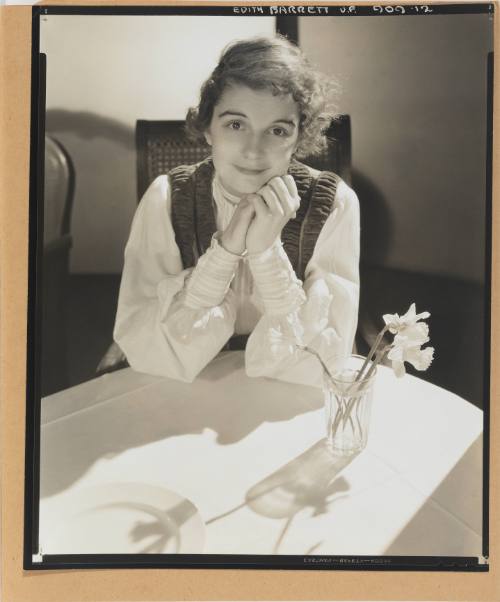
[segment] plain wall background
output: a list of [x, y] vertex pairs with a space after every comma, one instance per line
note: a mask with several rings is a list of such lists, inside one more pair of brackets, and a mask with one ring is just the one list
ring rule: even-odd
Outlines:
[[[477, 282], [483, 278], [486, 135], [486, 56], [492, 45], [489, 15], [449, 15], [443, 16], [373, 17], [321, 17], [299, 18], [299, 42], [313, 62], [324, 71], [336, 74], [343, 88], [338, 108], [352, 116], [354, 186], [360, 197], [362, 210], [371, 218], [362, 236], [371, 238], [369, 260], [376, 264], [433, 274], [443, 274]], [[41, 27], [41, 50], [47, 54], [47, 128], [65, 145], [76, 163], [77, 185], [72, 227], [74, 242], [70, 267], [74, 273], [120, 273], [123, 251], [136, 203], [135, 119], [183, 119], [188, 106], [196, 102], [199, 86], [216, 63], [219, 52], [231, 39], [275, 31], [275, 19], [268, 17], [199, 17], [45, 16]]]
[[485, 204], [486, 188], [486, 128], [487, 54], [492, 48], [492, 22], [489, 14], [390, 17], [304, 18], [299, 21], [300, 46], [322, 71], [337, 76], [343, 90], [339, 100], [339, 110], [352, 116], [353, 184], [359, 195], [362, 209], [374, 217], [375, 227], [380, 233], [380, 240], [371, 244], [369, 262], [412, 271], [454, 276], [467, 280], [482, 281], [484, 274]]
[[135, 125], [136, 119], [184, 119], [189, 106], [196, 104], [200, 86], [215, 66], [222, 48], [235, 38], [274, 33], [275, 17], [123, 16], [91, 16], [52, 15], [41, 18], [40, 48], [47, 56], [46, 133], [52, 133], [65, 145], [75, 164], [76, 186], [72, 223], [73, 245], [70, 270], [74, 273], [120, 273], [123, 265], [123, 252], [137, 200], [136, 183]]

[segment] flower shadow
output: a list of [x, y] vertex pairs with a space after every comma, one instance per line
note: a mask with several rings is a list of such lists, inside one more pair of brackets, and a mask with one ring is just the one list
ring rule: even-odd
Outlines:
[[[285, 519], [285, 523], [273, 549], [274, 554], [279, 553], [280, 546], [296, 515], [305, 508], [310, 508], [314, 517], [326, 513], [335, 501], [347, 495], [350, 489], [349, 483], [343, 476], [339, 476], [340, 472], [359, 455], [341, 456], [331, 450], [326, 439], [322, 439], [307, 450], [249, 489], [243, 503], [207, 521], [207, 525], [223, 518], [246, 506], [262, 516], [275, 519]], [[320, 542], [305, 553], [311, 554], [322, 542]]]
[[181, 526], [197, 513], [196, 507], [188, 500], [183, 500], [170, 509], [156, 509], [150, 506], [132, 501], [115, 502], [95, 507], [91, 511], [117, 510], [138, 511], [152, 516], [154, 520], [137, 520], [131, 528], [129, 535], [130, 542], [136, 545], [143, 541], [145, 546], [136, 553], [164, 553], [167, 546], [171, 547], [173, 552], [179, 552], [181, 547]]
[[158, 517], [152, 521], [137, 521], [130, 533], [130, 539], [135, 543], [148, 540], [152, 537], [156, 539], [152, 542], [147, 544], [139, 553], [163, 553], [170, 540], [173, 540], [176, 552], [180, 551], [181, 543], [181, 535], [180, 528], [191, 518], [196, 515], [197, 511], [196, 507], [188, 500], [181, 501], [174, 507], [164, 511], [162, 516]]
[[[273, 554], [277, 554], [295, 516], [304, 509], [310, 508], [313, 516], [324, 514], [335, 501], [348, 493], [350, 488], [348, 481], [338, 474], [354, 459], [355, 455], [347, 456], [335, 455], [328, 446], [326, 439], [322, 439], [305, 452], [256, 485], [248, 492], [246, 497], [249, 507], [257, 513], [270, 518], [284, 518], [286, 521], [273, 548]], [[305, 554], [311, 553], [319, 546], [321, 541]]]
[[[64, 507], [46, 516], [43, 535], [44, 547], [48, 553], [63, 554], [105, 554], [128, 553], [144, 554], [151, 553], [163, 554], [168, 553], [200, 553], [203, 549], [205, 538], [205, 528], [198, 509], [191, 501], [178, 495], [176, 501], [165, 499], [161, 502], [150, 495], [156, 491], [150, 487], [140, 488], [138, 483], [116, 484], [88, 489], [72, 497]], [[174, 493], [163, 489], [164, 496]], [[142, 497], [136, 495], [142, 492]]]
[[336, 455], [328, 446], [326, 439], [322, 439], [302, 454], [255, 485], [247, 492], [246, 501], [249, 507], [257, 513], [270, 518], [290, 518], [307, 507], [311, 508], [314, 516], [327, 512], [328, 506], [335, 498], [349, 491], [349, 484], [344, 477], [337, 475], [354, 459], [355, 455], [347, 456]]

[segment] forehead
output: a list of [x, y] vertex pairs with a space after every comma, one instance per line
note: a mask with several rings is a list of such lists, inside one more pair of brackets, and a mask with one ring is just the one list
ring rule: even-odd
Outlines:
[[288, 119], [297, 118], [299, 114], [299, 109], [298, 105], [290, 94], [282, 95], [273, 95], [271, 91], [264, 89], [256, 90], [241, 84], [229, 84], [224, 90], [214, 108], [214, 118], [224, 111], [235, 111], [244, 114], [250, 118], [254, 117], [262, 119], [271, 120]]

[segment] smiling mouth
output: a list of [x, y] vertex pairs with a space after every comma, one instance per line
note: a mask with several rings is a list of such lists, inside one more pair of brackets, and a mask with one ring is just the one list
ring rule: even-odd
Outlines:
[[245, 168], [235, 165], [235, 169], [241, 173], [247, 175], [257, 175], [261, 174], [266, 171], [268, 170], [266, 169], [249, 169]]

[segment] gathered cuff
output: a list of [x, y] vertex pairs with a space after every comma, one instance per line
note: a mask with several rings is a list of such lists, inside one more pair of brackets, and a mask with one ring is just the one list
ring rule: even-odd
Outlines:
[[184, 305], [192, 309], [208, 308], [220, 305], [227, 293], [241, 257], [226, 250], [218, 243], [218, 232], [213, 235], [210, 248], [200, 257], [187, 282], [184, 297]]
[[278, 241], [263, 252], [256, 254], [248, 254], [248, 263], [266, 313], [272, 315], [281, 315], [290, 313], [297, 310], [306, 299], [301, 282], [297, 277], [280, 241]]

